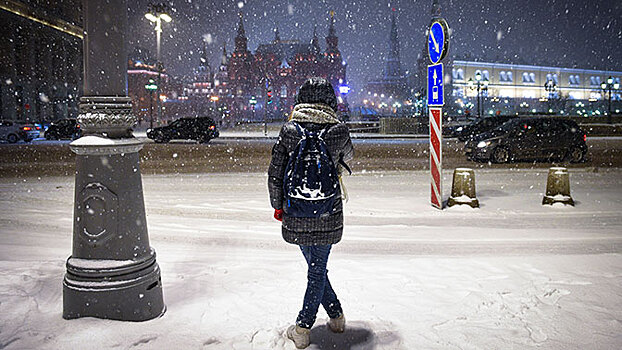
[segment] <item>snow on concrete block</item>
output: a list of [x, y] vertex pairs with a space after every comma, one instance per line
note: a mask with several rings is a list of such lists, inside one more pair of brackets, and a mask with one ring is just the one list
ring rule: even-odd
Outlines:
[[546, 192], [542, 202], [543, 205], [552, 205], [555, 203], [562, 203], [566, 205], [574, 206], [574, 201], [571, 196], [570, 189], [569, 174], [567, 168], [563, 167], [551, 167], [548, 174]]
[[479, 202], [476, 196], [476, 192], [474, 171], [469, 168], [456, 168], [453, 175], [452, 190], [451, 195], [447, 203], [448, 207], [456, 205], [468, 205], [474, 208], [479, 208]]

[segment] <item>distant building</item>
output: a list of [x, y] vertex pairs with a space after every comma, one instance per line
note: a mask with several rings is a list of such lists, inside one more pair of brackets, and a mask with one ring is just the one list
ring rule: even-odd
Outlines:
[[[128, 61], [128, 69], [127, 73], [128, 85], [128, 95], [132, 101], [132, 110], [140, 127], [145, 122], [150, 123], [152, 117], [154, 121], [154, 125], [162, 124], [168, 117], [165, 106], [162, 115], [162, 120], [158, 120], [157, 99], [157, 90], [147, 88], [147, 86], [157, 86], [158, 82], [158, 72], [155, 64], [150, 64], [147, 58], [140, 58], [130, 57]], [[169, 76], [163, 71], [160, 75], [160, 99], [163, 103], [168, 99], [174, 98], [176, 94], [171, 86]]]
[[[275, 38], [271, 43], [261, 44], [253, 55], [248, 49], [248, 40], [245, 33], [242, 16], [240, 16], [234, 50], [228, 58], [226, 68], [228, 94], [220, 95], [231, 108], [231, 117], [233, 122], [252, 119], [263, 120], [263, 114], [255, 113], [265, 108], [268, 118], [283, 119], [291, 110], [298, 87], [308, 78], [318, 76], [328, 79], [339, 94], [339, 86], [346, 83], [346, 71], [347, 65], [338, 49], [338, 40], [334, 25], [334, 16], [331, 12], [325, 52], [321, 51], [316, 31], [314, 29], [313, 38], [306, 44], [296, 40], [282, 40], [277, 27], [275, 31]], [[271, 103], [268, 103], [268, 91], [272, 94]], [[257, 101], [254, 106], [250, 101]], [[219, 90], [217, 85], [214, 90]]]
[[404, 105], [411, 98], [411, 89], [406, 76], [404, 74], [400, 59], [400, 44], [398, 38], [395, 11], [392, 11], [391, 28], [389, 38], [388, 50], [382, 79], [368, 82], [365, 88], [364, 101], [366, 106], [370, 106], [382, 112], [387, 111], [394, 113]]
[[61, 118], [78, 117], [78, 99], [82, 89], [82, 51], [81, 0], [58, 0], [53, 2], [39, 1], [5, 1], [0, 8], [0, 20], [3, 28], [0, 33], [0, 118], [23, 121], [38, 122], [50, 122]]
[[[481, 92], [484, 114], [495, 114], [498, 110], [501, 114], [544, 113], [549, 112], [554, 113], [577, 114], [605, 114], [603, 101], [608, 98], [600, 87], [611, 76], [615, 82], [619, 83], [622, 78], [622, 72], [525, 65], [521, 65], [453, 60], [451, 71], [451, 81], [452, 91], [446, 91], [446, 98], [451, 98], [460, 114], [467, 109], [473, 110], [477, 103], [477, 93], [475, 76], [479, 73], [482, 83], [487, 89]], [[612, 101], [621, 101], [620, 90], [612, 92]], [[548, 91], [544, 88], [546, 82], [555, 88]]]

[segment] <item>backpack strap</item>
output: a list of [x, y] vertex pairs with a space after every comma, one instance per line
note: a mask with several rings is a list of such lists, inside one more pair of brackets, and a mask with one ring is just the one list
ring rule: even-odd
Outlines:
[[[347, 170], [350, 175], [352, 175], [352, 171], [350, 167], [347, 165], [343, 159], [343, 155], [340, 155], [338, 162], [343, 168]], [[328, 126], [321, 130], [319, 134], [319, 138], [323, 140], [325, 135], [328, 131], [328, 130], [334, 125], [330, 124]]]
[[352, 175], [352, 171], [349, 166], [345, 162], [343, 158], [343, 155], [340, 155], [338, 162], [338, 163], [346, 169], [349, 173], [349, 175]]
[[292, 122], [294, 125], [298, 133], [301, 138], [305, 138], [306, 134], [305, 130], [300, 124], [296, 122]]

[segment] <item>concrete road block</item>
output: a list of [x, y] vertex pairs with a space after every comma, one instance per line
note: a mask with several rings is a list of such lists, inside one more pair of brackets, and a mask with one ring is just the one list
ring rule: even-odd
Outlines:
[[474, 171], [469, 168], [456, 168], [453, 175], [452, 190], [451, 195], [447, 203], [448, 207], [456, 205], [468, 205], [474, 208], [479, 208], [479, 202], [476, 196], [476, 192]]
[[567, 168], [563, 167], [551, 167], [548, 174], [546, 192], [542, 202], [543, 205], [551, 205], [555, 203], [561, 203], [574, 206], [574, 201], [571, 196], [570, 189], [569, 174]]

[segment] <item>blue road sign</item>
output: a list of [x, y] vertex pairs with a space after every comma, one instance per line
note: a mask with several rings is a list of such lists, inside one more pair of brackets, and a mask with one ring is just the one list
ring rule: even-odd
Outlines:
[[437, 18], [431, 23], [428, 33], [428, 52], [430, 60], [433, 64], [439, 63], [445, 56], [446, 54], [449, 42], [448, 41], [448, 28], [446, 22], [441, 18]]
[[443, 80], [443, 63], [428, 66], [428, 106], [443, 106], [444, 102], [443, 95], [444, 97]]

